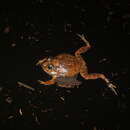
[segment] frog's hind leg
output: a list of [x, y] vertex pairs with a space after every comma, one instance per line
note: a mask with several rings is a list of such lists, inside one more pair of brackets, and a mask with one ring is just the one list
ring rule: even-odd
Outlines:
[[80, 73], [83, 78], [87, 80], [92, 80], [90, 79], [96, 80], [94, 79], [99, 79], [99, 78], [105, 81], [106, 82], [108, 87], [117, 95], [118, 95], [115, 89], [117, 87], [111, 83], [108, 78], [106, 78], [104, 74], [98, 73], [92, 73], [88, 74], [87, 70], [85, 71], [86, 70], [81, 70], [81, 72]]
[[89, 48], [90, 50], [91, 46], [87, 40], [86, 40], [84, 35], [77, 34], [86, 45], [87, 46], [84, 46], [78, 49], [75, 53], [76, 56], [78, 56], [82, 53], [85, 53]]

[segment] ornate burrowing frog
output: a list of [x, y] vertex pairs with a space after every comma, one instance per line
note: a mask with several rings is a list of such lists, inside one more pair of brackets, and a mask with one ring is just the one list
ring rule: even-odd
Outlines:
[[37, 65], [40, 65], [45, 72], [52, 76], [52, 79], [48, 81], [38, 81], [41, 83], [39, 84], [50, 85], [57, 83], [58, 86], [67, 88], [71, 88], [77, 85], [80, 85], [80, 83], [76, 78], [79, 73], [84, 79], [89, 80], [95, 79], [99, 79], [99, 78], [105, 81], [108, 87], [117, 95], [117, 93], [115, 90], [116, 86], [112, 84], [109, 80], [104, 74], [98, 73], [88, 73], [88, 70], [87, 65], [83, 58], [82, 58], [81, 54], [84, 53], [90, 49], [91, 47], [90, 43], [85, 39], [84, 35], [77, 34], [85, 44], [86, 45], [78, 49], [75, 53], [75, 55], [67, 54], [66, 53], [60, 54], [54, 57], [47, 57], [43, 59], [38, 61]]

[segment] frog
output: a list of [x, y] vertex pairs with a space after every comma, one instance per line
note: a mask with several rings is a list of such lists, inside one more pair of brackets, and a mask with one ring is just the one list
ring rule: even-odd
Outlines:
[[[38, 80], [39, 83], [43, 85], [52, 85], [56, 84], [60, 87], [69, 88], [80, 85], [80, 81], [79, 83], [77, 79], [76, 81], [77, 75], [81, 74], [79, 75], [86, 80], [92, 80], [101, 79], [104, 81], [105, 81], [107, 87], [108, 87], [117, 95], [116, 89], [117, 87], [112, 83], [111, 82], [103, 73], [90, 73], [88, 72], [88, 68], [87, 64], [83, 58], [81, 54], [82, 54], [90, 50], [91, 46], [90, 42], [85, 38], [84, 34], [77, 34], [77, 35], [80, 39], [81, 40], [86, 44], [75, 51], [74, 55], [66, 53], [62, 53], [57, 55], [53, 57], [46, 57], [42, 59], [38, 60], [39, 61], [35, 64], [40, 66], [44, 72], [45, 72], [53, 78], [49, 79], [51, 80], [45, 81]], [[71, 79], [69, 83], [69, 81], [70, 77]], [[67, 82], [68, 80], [68, 83], [65, 82]], [[72, 85], [73, 84], [75, 85]]]

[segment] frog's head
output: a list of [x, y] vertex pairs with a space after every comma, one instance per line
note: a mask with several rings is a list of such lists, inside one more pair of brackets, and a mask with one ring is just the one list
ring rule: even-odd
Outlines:
[[51, 57], [47, 57], [43, 59], [38, 61], [36, 65], [40, 65], [45, 72], [52, 76], [56, 76], [57, 74], [56, 68], [54, 64], [53, 58]]

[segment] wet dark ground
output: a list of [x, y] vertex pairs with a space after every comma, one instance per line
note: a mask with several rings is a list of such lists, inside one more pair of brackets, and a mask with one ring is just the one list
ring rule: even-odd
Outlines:
[[[44, 0], [31, 0], [33, 1], [21, 2], [3, 1], [0, 5], [0, 124], [1, 130], [7, 128], [44, 128], [44, 129], [53, 127], [54, 128], [63, 129], [78, 128], [82, 130], [126, 130], [129, 125], [129, 109], [130, 89], [128, 83], [128, 63], [129, 59], [128, 50], [128, 45], [130, 42], [130, 15], [129, 10], [130, 6], [130, 2], [122, 1], [123, 2], [111, 0], [110, 1], [100, 0], [89, 0], [84, 3], [79, 0], [68, 2], [59, 1], [51, 2]], [[64, 88], [61, 88], [55, 85], [49, 86], [39, 85], [37, 80], [47, 80], [51, 78], [48, 75], [42, 71], [40, 67], [35, 66], [36, 62], [41, 58], [47, 56], [53, 56], [64, 52], [73, 54], [77, 49], [83, 45], [80, 39], [76, 35], [76, 33], [85, 34], [92, 45], [92, 49], [87, 52], [83, 56], [87, 63], [89, 68], [89, 72], [97, 72], [104, 73], [114, 84], [118, 86], [117, 89], [119, 96], [115, 96], [102, 80], [86, 81], [79, 76], [78, 79], [83, 83], [77, 88], [68, 89]], [[24, 87], [19, 87], [17, 84], [18, 80], [36, 89], [33, 91]]]

